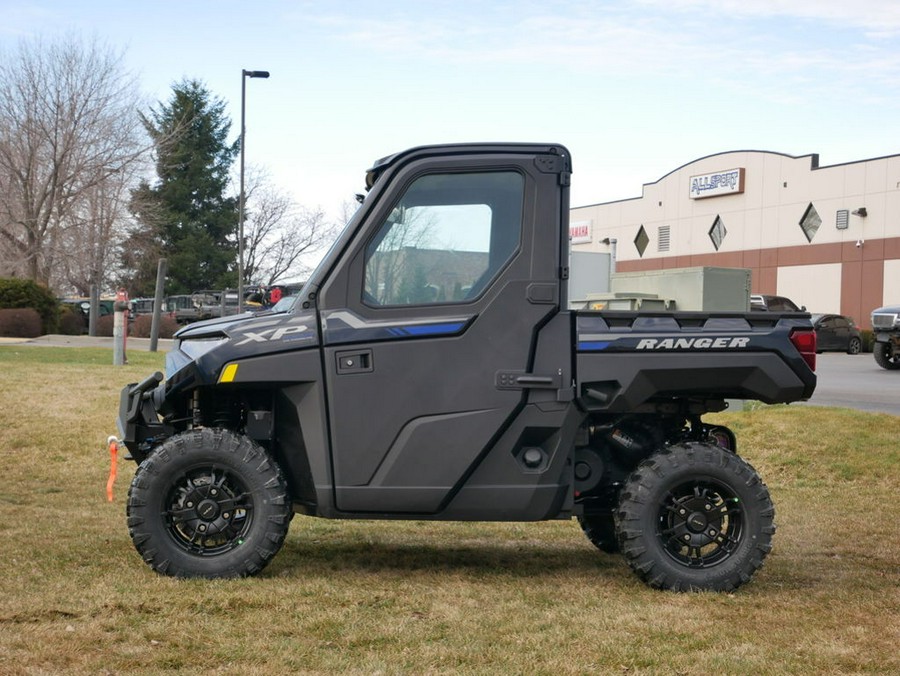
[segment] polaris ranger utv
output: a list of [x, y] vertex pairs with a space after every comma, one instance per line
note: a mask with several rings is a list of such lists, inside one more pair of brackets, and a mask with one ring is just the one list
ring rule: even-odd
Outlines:
[[281, 548], [294, 512], [328, 518], [528, 521], [577, 518], [590, 541], [602, 551], [622, 553], [637, 575], [654, 587], [679, 590], [731, 590], [748, 581], [770, 550], [775, 524], [769, 492], [752, 467], [738, 456], [733, 432], [703, 421], [703, 414], [726, 409], [726, 398], [786, 402], [808, 398], [814, 390], [815, 337], [806, 313], [648, 313], [567, 310], [569, 151], [558, 145], [481, 144], [420, 147], [381, 160], [367, 173], [368, 196], [290, 310], [216, 319], [181, 329], [162, 373], [123, 388], [118, 422], [121, 439], [139, 464], [127, 500], [128, 527], [136, 548], [153, 570], [173, 576], [231, 577], [258, 573]]

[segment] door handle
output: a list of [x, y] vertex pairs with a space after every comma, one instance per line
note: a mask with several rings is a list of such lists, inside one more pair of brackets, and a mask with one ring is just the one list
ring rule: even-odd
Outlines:
[[559, 389], [561, 384], [561, 374], [551, 375], [541, 375], [519, 371], [500, 371], [495, 374], [495, 386], [499, 389]]
[[336, 360], [336, 370], [339, 375], [344, 374], [370, 372], [374, 370], [372, 349], [359, 350], [337, 352], [335, 356]]

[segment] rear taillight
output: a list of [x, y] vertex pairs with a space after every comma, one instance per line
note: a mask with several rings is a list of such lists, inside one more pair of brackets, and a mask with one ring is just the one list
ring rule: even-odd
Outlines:
[[815, 371], [816, 365], [816, 335], [813, 329], [794, 329], [790, 335], [790, 340], [800, 354], [811, 370]]

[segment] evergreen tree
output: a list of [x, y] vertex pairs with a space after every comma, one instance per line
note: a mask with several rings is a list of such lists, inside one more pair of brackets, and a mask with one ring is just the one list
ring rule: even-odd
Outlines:
[[239, 140], [229, 145], [227, 139], [231, 123], [225, 112], [225, 104], [217, 98], [198, 80], [186, 80], [173, 86], [173, 95], [167, 104], [161, 104], [141, 118], [155, 145], [157, 179], [153, 185], [145, 181], [132, 194], [132, 209], [142, 227], [131, 237], [127, 263], [135, 272], [129, 286], [134, 294], [151, 295], [154, 284], [157, 257], [167, 257], [168, 276], [167, 293], [187, 293], [198, 290], [234, 287], [237, 281], [237, 242], [238, 198], [225, 196], [231, 167], [239, 151]]

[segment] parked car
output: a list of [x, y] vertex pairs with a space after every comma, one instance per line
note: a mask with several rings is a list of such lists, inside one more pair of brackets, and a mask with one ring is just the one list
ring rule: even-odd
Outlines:
[[154, 298], [136, 298], [131, 301], [131, 316], [135, 317], [139, 315], [153, 315]]
[[750, 296], [750, 310], [755, 311], [788, 312], [806, 312], [805, 306], [797, 306], [791, 299], [782, 296], [754, 294]]
[[851, 317], [832, 314], [812, 314], [811, 319], [817, 338], [817, 352], [832, 351], [841, 351], [850, 354], [858, 354], [861, 350], [862, 344], [861, 333]]

